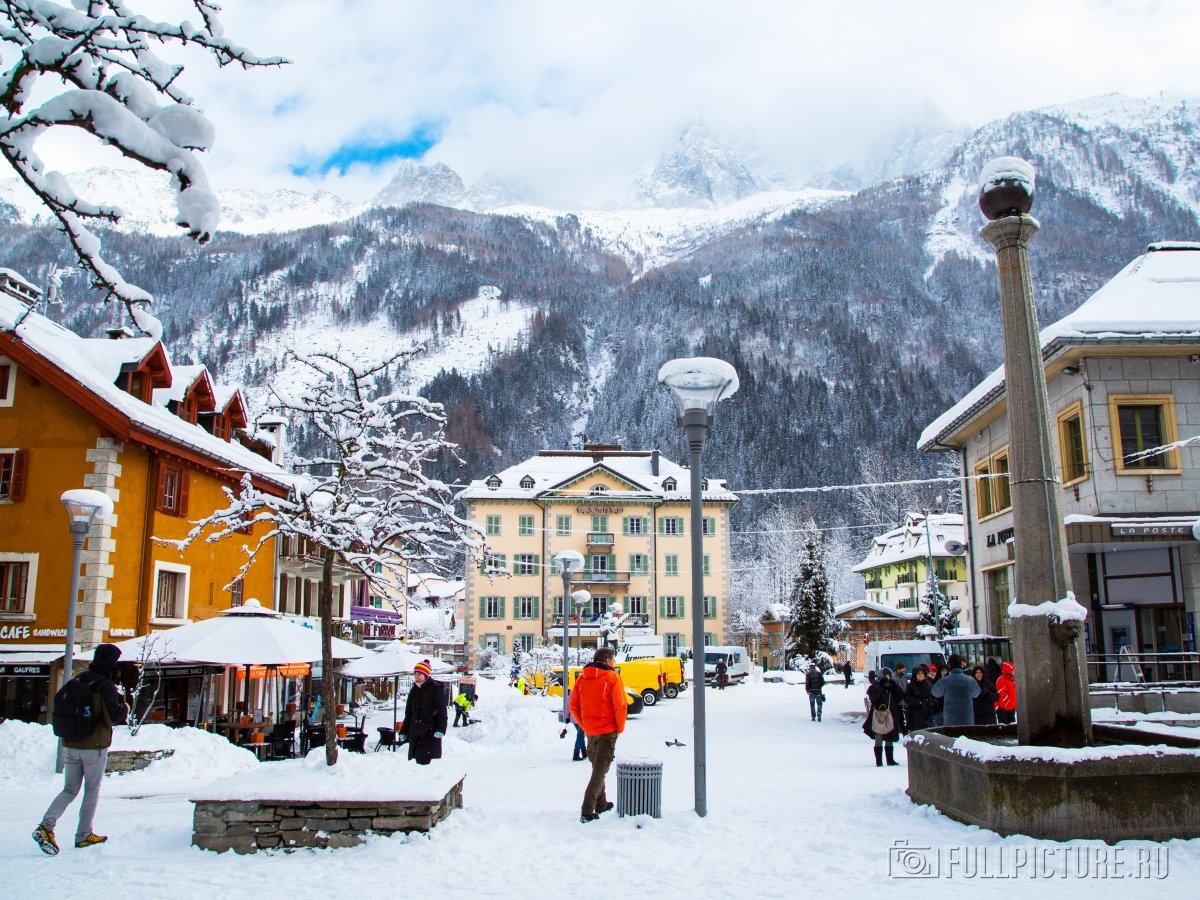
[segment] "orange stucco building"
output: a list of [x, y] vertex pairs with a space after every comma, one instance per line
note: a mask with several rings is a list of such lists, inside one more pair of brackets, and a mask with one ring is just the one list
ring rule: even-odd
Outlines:
[[266, 547], [242, 580], [237, 577], [245, 557], [241, 546], [256, 542], [257, 532], [209, 543], [197, 540], [183, 552], [159, 541], [183, 538], [195, 521], [228, 504], [222, 488], [236, 488], [245, 472], [267, 493], [285, 495], [289, 478], [280, 468], [248, 447], [247, 416], [240, 393], [217, 385], [202, 366], [172, 366], [161, 342], [150, 338], [83, 339], [33, 311], [37, 291], [12, 272], [0, 269], [0, 670], [6, 658], [36, 663], [36, 651], [61, 650], [66, 632], [72, 541], [60, 496], [67, 489], [88, 488], [105, 493], [115, 504], [111, 520], [92, 524], [83, 552], [76, 635], [82, 649], [207, 617], [253, 596], [270, 606], [274, 582], [274, 548]]

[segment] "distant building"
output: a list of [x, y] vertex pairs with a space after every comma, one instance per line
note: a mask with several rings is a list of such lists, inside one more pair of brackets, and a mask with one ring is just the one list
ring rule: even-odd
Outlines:
[[[459, 495], [469, 518], [484, 527], [491, 554], [485, 565], [466, 572], [465, 635], [469, 649], [489, 646], [507, 654], [516, 646], [527, 650], [544, 641], [560, 642], [564, 620], [561, 576], [552, 560], [561, 549], [573, 549], [585, 555], [586, 567], [574, 577], [571, 590], [590, 590], [591, 602], [579, 622], [572, 607], [565, 615], [574, 641], [577, 629], [585, 646], [597, 645], [601, 618], [615, 603], [622, 609], [621, 627], [660, 635], [665, 653], [672, 655], [691, 642], [691, 576], [690, 471], [662, 457], [658, 451], [627, 451], [613, 445], [587, 445], [583, 450], [545, 451], [503, 471], [475, 481]], [[726, 641], [727, 601], [730, 589], [729, 512], [738, 499], [720, 480], [705, 480], [703, 518], [705, 644], [720, 644]]]
[[946, 513], [930, 513], [927, 523], [925, 514], [909, 512], [902, 525], [874, 538], [867, 557], [851, 569], [864, 577], [867, 600], [874, 604], [904, 612], [920, 613], [920, 602], [927, 592], [929, 561], [931, 555], [940, 593], [949, 601], [958, 600], [963, 608], [959, 625], [969, 631], [973, 630], [968, 597], [967, 563], [956, 544], [964, 544], [962, 515]]
[[[1200, 598], [1200, 551], [1193, 532], [1200, 508], [1200, 244], [1154, 244], [1072, 313], [1041, 331], [1040, 337], [1059, 480], [1046, 488], [1060, 492], [1072, 583], [1067, 586], [1090, 612], [1085, 624], [1088, 651], [1115, 653], [1121, 648], [1160, 653], [1196, 650], [1195, 618]], [[953, 448], [960, 456], [964, 470], [965, 539], [969, 546], [972, 616], [977, 631], [1009, 635], [1008, 604], [1024, 599], [1013, 595], [1013, 521], [1008, 477], [1009, 431], [1003, 370], [997, 369], [925, 430], [918, 444], [924, 452]], [[1165, 665], [1147, 677], [1181, 677], [1181, 667]]]

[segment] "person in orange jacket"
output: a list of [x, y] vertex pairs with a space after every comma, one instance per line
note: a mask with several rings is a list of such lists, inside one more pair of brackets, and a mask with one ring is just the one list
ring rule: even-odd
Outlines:
[[581, 824], [597, 820], [601, 813], [611, 810], [615, 805], [606, 798], [605, 779], [614, 757], [617, 739], [624, 729], [627, 715], [627, 696], [622, 680], [613, 667], [616, 652], [610, 648], [601, 648], [596, 651], [592, 662], [583, 668], [570, 695], [569, 707], [572, 720], [580, 725], [587, 736], [587, 758], [592, 762], [592, 772], [584, 794], [580, 818]]
[[996, 682], [996, 687], [998, 698], [995, 704], [997, 719], [1001, 724], [1011, 724], [1015, 721], [1016, 699], [1016, 689], [1013, 675], [1015, 670], [1012, 662], [1004, 662], [1001, 667], [1001, 674]]

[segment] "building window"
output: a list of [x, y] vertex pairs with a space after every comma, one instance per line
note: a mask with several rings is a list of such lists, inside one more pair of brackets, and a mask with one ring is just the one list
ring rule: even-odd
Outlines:
[[608, 533], [608, 516], [604, 515], [595, 515], [591, 517], [591, 533]]
[[702, 520], [702, 532], [703, 536], [714, 536], [716, 533], [716, 517], [704, 517]]
[[679, 572], [678, 554], [666, 554], [664, 558], [665, 572], [666, 576], [678, 576]]
[[667, 478], [663, 480], [662, 485], [664, 491], [675, 491], [677, 488], [677, 481], [673, 478]]
[[230, 587], [231, 595], [231, 607], [239, 607], [243, 605], [244, 601], [244, 578], [238, 577], [232, 582]]
[[536, 619], [540, 617], [539, 602], [539, 597], [535, 596], [519, 596], [514, 598], [514, 614], [516, 619]]
[[519, 515], [519, 536], [532, 536], [534, 533], [534, 516], [530, 515]]
[[681, 596], [665, 596], [660, 598], [660, 617], [665, 618], [683, 618], [685, 613], [684, 606], [684, 598]]
[[499, 488], [501, 485], [501, 479], [497, 476], [493, 475], [488, 477], [485, 482], [487, 487], [494, 490]]
[[1173, 396], [1167, 394], [1154, 395], [1109, 395], [1110, 422], [1116, 447], [1116, 470], [1118, 474], [1144, 474], [1150, 472], [1180, 472], [1179, 451], [1175, 449], [1156, 452], [1149, 452], [1178, 440]]
[[714, 596], [704, 596], [704, 618], [716, 618], [717, 612], [717, 598]]
[[976, 476], [976, 506], [978, 518], [983, 519], [1011, 508], [1011, 489], [1009, 477], [1009, 453], [1007, 447], [976, 466], [974, 472]]
[[178, 622], [187, 619], [190, 568], [156, 561], [154, 577], [155, 591], [153, 620]]
[[562, 537], [570, 536], [572, 532], [572, 517], [569, 515], [560, 515], [556, 515], [556, 535]]
[[681, 644], [681, 635], [677, 633], [668, 633], [664, 635], [665, 653], [668, 656], [678, 656]]
[[1008, 565], [998, 568], [986, 571], [985, 576], [990, 607], [992, 633], [1001, 636], [1006, 636], [1010, 634], [1010, 621], [1008, 609], [1011, 601], [1011, 587], [1010, 582], [1012, 567]]
[[649, 574], [649, 558], [647, 554], [629, 554], [630, 575], [645, 575]]
[[520, 480], [520, 487], [527, 490], [533, 488], [535, 483], [532, 476], [526, 475]]
[[598, 617], [603, 616], [606, 612], [611, 600], [608, 596], [592, 596], [592, 617]]
[[28, 463], [28, 450], [0, 450], [0, 500], [7, 500], [17, 502], [24, 499], [26, 490]]
[[628, 536], [644, 536], [647, 532], [647, 526], [648, 522], [646, 517], [634, 516], [628, 516], [623, 518], [623, 533]]
[[164, 464], [160, 464], [159, 469], [156, 511], [185, 518], [188, 514], [189, 474], [180, 467]]
[[1058, 414], [1057, 419], [1061, 476], [1064, 485], [1069, 485], [1088, 478], [1087, 463], [1087, 450], [1085, 433], [1083, 427], [1083, 411], [1082, 402], [1078, 402]]
[[507, 573], [507, 559], [506, 554], [489, 554], [485, 556], [485, 561], [482, 567], [483, 573], [490, 576], [494, 575]]
[[716, 634], [709, 632], [705, 632], [703, 636], [704, 644], [706, 647], [715, 646], [717, 645], [716, 640]]
[[684, 535], [684, 521], [682, 517], [664, 517], [659, 519], [659, 531], [660, 535]]
[[625, 602], [625, 609], [626, 613], [636, 615], [646, 615], [647, 611], [646, 597], [642, 596], [628, 596]]
[[513, 645], [514, 649], [518, 648], [523, 652], [528, 652], [532, 651], [534, 644], [534, 636], [531, 634], [520, 634], [513, 637]]
[[0, 614], [29, 615], [33, 610], [34, 587], [36, 580], [37, 562], [38, 554], [0, 554]]
[[0, 407], [12, 407], [15, 388], [15, 379], [16, 369], [9, 359], [0, 357]]
[[501, 533], [501, 517], [498, 515], [486, 515], [486, 536], [499, 536]]
[[504, 653], [504, 646], [503, 635], [493, 633], [483, 635], [483, 646], [487, 649], [500, 653]]
[[535, 554], [514, 554], [513, 575], [528, 576], [540, 574], [540, 556]]
[[598, 484], [592, 487], [588, 493], [592, 496], [597, 496], [609, 493], [609, 489], [607, 486]]
[[500, 596], [485, 596], [480, 598], [480, 618], [487, 620], [504, 619], [504, 614], [505, 598]]

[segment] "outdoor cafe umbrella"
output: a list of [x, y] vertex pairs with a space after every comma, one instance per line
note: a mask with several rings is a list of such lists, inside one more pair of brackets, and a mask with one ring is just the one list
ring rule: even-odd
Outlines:
[[373, 679], [392, 676], [394, 680], [393, 689], [393, 722], [397, 721], [398, 709], [398, 690], [399, 674], [410, 674], [416, 664], [428, 658], [430, 667], [435, 674], [453, 672], [455, 668], [439, 659], [429, 658], [400, 642], [393, 642], [386, 647], [367, 654], [344, 665], [340, 671], [342, 677], [356, 679]]

